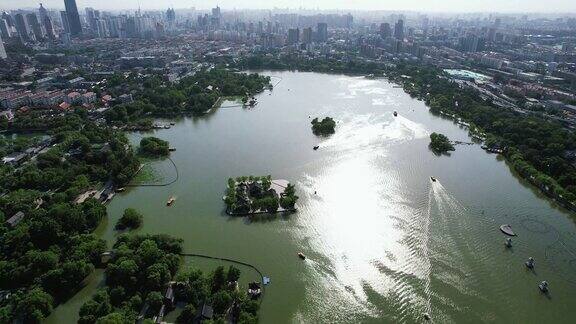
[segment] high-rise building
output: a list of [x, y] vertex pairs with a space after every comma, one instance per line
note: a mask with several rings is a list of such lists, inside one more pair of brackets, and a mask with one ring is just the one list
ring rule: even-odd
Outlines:
[[39, 41], [44, 38], [44, 34], [43, 29], [40, 23], [36, 14], [34, 13], [30, 13], [26, 15], [26, 20], [30, 28], [34, 34], [35, 39]]
[[92, 8], [88, 7], [86, 8], [85, 9], [86, 16], [89, 26], [93, 33], [97, 34], [98, 30], [97, 21], [99, 14], [97, 16], [97, 11]]
[[290, 28], [288, 31], [288, 35], [287, 44], [290, 45], [298, 44], [299, 42], [299, 29], [297, 28]]
[[71, 35], [74, 36], [80, 35], [82, 32], [82, 27], [77, 7], [75, 0], [64, 0], [66, 10], [67, 18]]
[[308, 44], [312, 43], [313, 39], [312, 37], [313, 34], [311, 26], [303, 29], [302, 40], [303, 43]]
[[8, 39], [12, 37], [12, 30], [8, 23], [5, 19], [1, 18], [0, 19], [0, 34], [4, 39]]
[[46, 16], [43, 21], [43, 26], [47, 36], [51, 39], [54, 39], [55, 37], [54, 27], [51, 19], [50, 16]]
[[317, 38], [318, 42], [326, 42], [328, 39], [328, 27], [327, 23], [318, 23], [317, 26]]
[[401, 19], [399, 19], [395, 25], [394, 32], [394, 37], [397, 39], [402, 40], [404, 37], [404, 21]]
[[39, 14], [39, 18], [40, 22], [43, 22], [48, 15], [47, 10], [44, 8], [42, 3], [40, 3]]
[[19, 13], [14, 16], [14, 20], [17, 33], [18, 32], [19, 36], [22, 41], [30, 41], [32, 40], [31, 35], [31, 33], [24, 17], [24, 15]]
[[13, 19], [8, 12], [3, 12], [2, 15], [2, 19], [6, 20], [8, 27], [14, 27], [14, 23]]
[[385, 39], [391, 37], [392, 35], [391, 27], [389, 23], [382, 23], [380, 26], [380, 36]]
[[70, 34], [70, 26], [67, 13], [66, 11], [61, 11], [60, 13], [61, 17], [62, 27], [64, 30], [64, 32]]
[[97, 33], [98, 37], [103, 38], [109, 37], [109, 34], [108, 27], [105, 20], [101, 19], [96, 19]]
[[0, 59], [7, 59], [7, 54], [5, 50], [4, 44], [1, 35], [0, 38]]

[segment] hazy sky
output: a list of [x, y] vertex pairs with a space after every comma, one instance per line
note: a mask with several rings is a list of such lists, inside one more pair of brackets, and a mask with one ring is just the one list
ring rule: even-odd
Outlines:
[[[195, 7], [199, 9], [206, 9], [218, 5], [224, 9], [242, 8], [265, 9], [276, 7], [284, 8], [333, 9], [382, 10], [438, 11], [455, 12], [533, 12], [576, 13], [576, 0], [305, 0], [199, 0], [195, 1], [191, 0], [76, 0], [80, 11], [85, 7], [93, 7], [97, 9], [128, 9], [137, 8], [139, 4], [142, 9], [163, 9], [168, 7], [185, 8]], [[39, 2], [43, 3], [46, 8], [62, 9], [64, 0], [0, 0], [0, 8], [9, 9], [29, 7], [37, 7]]]

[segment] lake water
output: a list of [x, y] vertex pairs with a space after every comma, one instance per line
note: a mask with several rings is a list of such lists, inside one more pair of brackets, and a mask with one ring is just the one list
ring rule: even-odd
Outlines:
[[[179, 180], [170, 186], [132, 188], [114, 198], [108, 207], [109, 217], [96, 231], [112, 245], [117, 235], [112, 226], [127, 207], [134, 207], [144, 214], [142, 233], [164, 233], [183, 238], [185, 252], [230, 258], [253, 264], [272, 279], [266, 290], [259, 317], [262, 323], [318, 322], [423, 322], [423, 313], [429, 313], [434, 322], [567, 322], [576, 312], [576, 229], [573, 216], [559, 209], [511, 172], [507, 164], [495, 155], [487, 154], [477, 145], [458, 145], [451, 156], [436, 156], [428, 148], [430, 132], [442, 132], [452, 140], [470, 141], [467, 131], [451, 121], [430, 114], [423, 102], [413, 99], [389, 82], [349, 76], [291, 72], [270, 72], [277, 87], [258, 96], [259, 105], [251, 109], [237, 108], [219, 109], [204, 117], [180, 119], [171, 129], [130, 135], [135, 144], [143, 136], [153, 135], [169, 141], [178, 150], [170, 155], [178, 169]], [[225, 216], [222, 198], [229, 176], [269, 174], [275, 179], [286, 179], [295, 184], [300, 197], [297, 213], [252, 219]], [[47, 323], [75, 322], [80, 304], [89, 298], [103, 278], [101, 272], [90, 277], [89, 285], [68, 302], [58, 307]], [[310, 126], [311, 118], [330, 116], [338, 121], [335, 135], [325, 138], [313, 136]], [[175, 177], [174, 167], [168, 160], [152, 164], [158, 174], [168, 182]], [[511, 250], [504, 247], [504, 236], [499, 230], [500, 224], [511, 224], [518, 235]], [[207, 270], [213, 269], [217, 263], [187, 258], [186, 263]], [[551, 293], [548, 297], [540, 293], [537, 284], [543, 280], [549, 281]], [[530, 255], [536, 259], [535, 272], [527, 271], [524, 263]], [[257, 273], [242, 267], [245, 282], [257, 278]], [[173, 195], [177, 198], [172, 207], [166, 207], [166, 200]], [[301, 251], [308, 257], [304, 262], [296, 256]], [[430, 180], [430, 175], [439, 178], [434, 184]]]

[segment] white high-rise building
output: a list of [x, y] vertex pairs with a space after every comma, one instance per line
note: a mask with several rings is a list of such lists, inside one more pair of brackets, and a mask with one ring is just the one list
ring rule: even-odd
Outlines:
[[7, 59], [7, 53], [6, 53], [3, 41], [1, 35], [0, 36], [0, 59]]

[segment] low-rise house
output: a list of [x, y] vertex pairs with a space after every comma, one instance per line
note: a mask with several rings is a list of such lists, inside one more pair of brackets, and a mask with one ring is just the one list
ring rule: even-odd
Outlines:
[[28, 156], [26, 153], [22, 152], [16, 152], [4, 157], [2, 160], [4, 164], [8, 164], [13, 166], [17, 166], [24, 162]]
[[119, 99], [121, 103], [129, 103], [133, 102], [133, 98], [132, 94], [124, 94], [119, 96]]
[[96, 94], [93, 92], [88, 92], [82, 95], [82, 101], [85, 105], [86, 104], [92, 103], [96, 101]]
[[62, 110], [66, 110], [70, 109], [70, 108], [72, 105], [70, 103], [66, 102], [62, 102], [58, 107]]
[[210, 320], [213, 318], [213, 314], [214, 315], [212, 306], [209, 305], [205, 303], [204, 302], [198, 312], [198, 314], [196, 320], [197, 322], [201, 322], [206, 320]]
[[66, 102], [72, 105], [80, 103], [82, 100], [82, 95], [79, 93], [75, 91], [70, 93], [66, 96], [65, 101]]
[[25, 215], [22, 211], [19, 211], [7, 220], [6, 223], [8, 226], [13, 227], [17, 226], [20, 222], [24, 219]]

